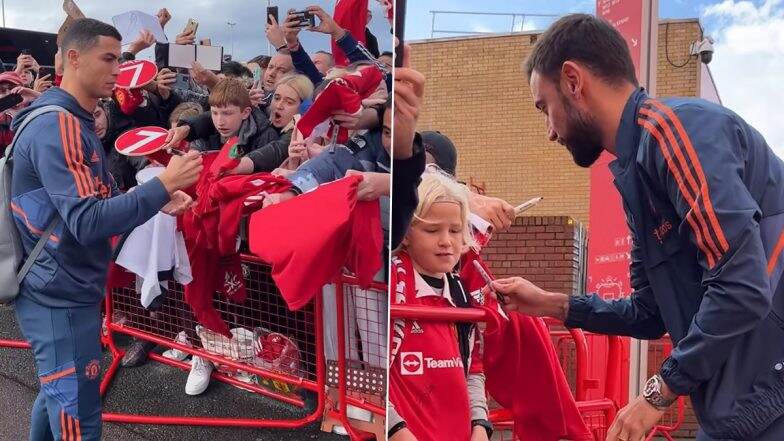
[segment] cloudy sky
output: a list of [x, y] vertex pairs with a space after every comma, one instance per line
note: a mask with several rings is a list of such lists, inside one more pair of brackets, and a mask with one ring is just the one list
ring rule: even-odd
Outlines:
[[[199, 21], [198, 38], [211, 38], [213, 45], [222, 45], [225, 49], [224, 53], [230, 53], [233, 41], [236, 60], [246, 60], [260, 54], [267, 54], [267, 43], [264, 29], [267, 0], [173, 0], [159, 1], [125, 0], [121, 1], [93, 0], [74, 0], [86, 16], [111, 23], [111, 17], [133, 9], [153, 15], [161, 8], [166, 7], [173, 17], [166, 27], [167, 36], [172, 40], [183, 28], [189, 17]], [[62, 0], [4, 0], [5, 10], [5, 23], [7, 27], [56, 33], [65, 17], [62, 7]], [[380, 50], [390, 50], [391, 44], [389, 25], [377, 1], [370, 0], [369, 4], [373, 15], [370, 27], [378, 39]], [[334, 8], [335, 0], [271, 0], [271, 6], [278, 6], [281, 16], [290, 8], [300, 10], [310, 5], [319, 5], [331, 14]], [[304, 46], [310, 52], [329, 49], [329, 39], [327, 35], [303, 31], [300, 35]], [[234, 30], [230, 31], [229, 21], [235, 23]]]
[[[784, 87], [780, 84], [784, 74], [784, 0], [660, 0], [660, 18], [699, 18], [707, 34], [716, 40], [714, 59], [710, 66], [724, 105], [734, 110], [761, 131], [773, 148], [784, 158], [784, 115], [780, 103], [784, 102]], [[138, 10], [152, 14], [162, 7], [167, 7], [174, 17], [167, 27], [167, 33], [172, 40], [190, 16], [200, 21], [199, 38], [211, 37], [214, 45], [223, 45], [230, 54], [233, 41], [236, 59], [245, 60], [268, 51], [264, 31], [266, 0], [179, 0], [157, 1], [125, 0], [121, 2], [101, 0], [76, 0], [80, 7], [89, 16], [111, 22], [111, 16], [130, 10]], [[56, 32], [65, 16], [59, 0], [5, 0], [5, 19], [7, 27]], [[570, 12], [594, 12], [595, 0], [481, 0], [481, 10], [487, 12], [550, 14], [562, 14]], [[432, 21], [431, 10], [474, 11], [478, 9], [476, 0], [409, 0], [406, 25], [407, 39], [422, 39], [431, 37]], [[435, 22], [435, 29], [483, 32], [508, 32], [512, 26], [510, 18], [469, 15], [441, 15]], [[373, 18], [370, 26], [383, 49], [390, 48], [389, 27], [377, 2], [369, 0]], [[301, 9], [310, 4], [318, 4], [330, 12], [334, 7], [334, 0], [272, 0], [283, 11], [289, 8]], [[329, 41], [326, 35], [302, 32], [303, 45], [310, 51], [328, 48]], [[526, 30], [545, 28], [551, 19], [544, 18], [527, 18], [524, 25]], [[237, 22], [232, 33], [226, 21]], [[436, 38], [454, 34], [436, 33]], [[518, 17], [515, 28], [522, 26]]]
[[[784, 0], [760, 0], [748, 1], [726, 0], [659, 0], [659, 14], [661, 18], [699, 18], [707, 34], [716, 40], [714, 57], [710, 65], [723, 104], [738, 113], [759, 130], [780, 156], [784, 157], [784, 112], [781, 104], [784, 100], [784, 88], [781, 83], [784, 78]], [[406, 27], [406, 38], [410, 40], [430, 38], [433, 25], [431, 10], [502, 12], [506, 13], [561, 14], [572, 12], [595, 12], [595, 1], [553, 0], [481, 0], [481, 9], [475, 0], [409, 0]], [[482, 32], [510, 32], [512, 24], [511, 18], [470, 15], [440, 15], [436, 17], [435, 30], [446, 30]], [[524, 25], [526, 30], [545, 28], [551, 19], [528, 19]], [[447, 37], [455, 34], [435, 33], [434, 37]], [[519, 31], [520, 18], [516, 22]]]

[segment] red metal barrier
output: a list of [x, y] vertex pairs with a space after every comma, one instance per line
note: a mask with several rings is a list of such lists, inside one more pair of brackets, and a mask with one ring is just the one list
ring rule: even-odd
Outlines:
[[27, 341], [20, 340], [0, 339], [0, 347], [6, 348], [21, 349], [30, 349], [30, 345]]
[[[604, 440], [606, 433], [618, 410], [617, 404], [609, 398], [585, 401], [587, 389], [598, 387], [598, 382], [587, 378], [588, 347], [584, 332], [578, 329], [553, 330], [551, 334], [557, 339], [570, 338], [575, 342], [576, 364], [575, 395], [578, 407], [586, 424], [593, 434], [596, 440]], [[429, 307], [415, 306], [390, 305], [390, 318], [416, 319], [422, 321], [486, 322], [490, 320], [498, 320], [495, 316], [482, 309]], [[620, 370], [621, 344], [620, 338], [608, 335], [607, 387], [605, 391], [605, 397], [613, 396], [608, 394], [614, 392], [618, 386]], [[503, 437], [513, 431], [514, 424], [508, 409], [491, 409], [490, 418], [502, 439], [515, 439]], [[547, 325], [560, 325], [560, 322], [546, 318]]]
[[[138, 293], [130, 286], [114, 290], [106, 295], [104, 332], [101, 338], [113, 358], [101, 381], [100, 392], [103, 397], [110, 389], [125, 351], [116, 345], [115, 336], [121, 334], [200, 357], [221, 366], [212, 373], [213, 379], [299, 407], [304, 407], [304, 399], [290, 391], [298, 389], [312, 392], [316, 396], [317, 407], [305, 417], [286, 419], [268, 419], [245, 416], [236, 418], [177, 415], [149, 415], [103, 412], [103, 421], [117, 423], [235, 427], [250, 428], [296, 428], [321, 420], [327, 410], [326, 375], [326, 361], [324, 353], [324, 327], [321, 295], [317, 295], [312, 303], [299, 311], [289, 311], [271, 279], [269, 267], [253, 256], [243, 254], [243, 271], [248, 294], [246, 304], [238, 305], [216, 297], [213, 304], [231, 328], [254, 329], [254, 345], [257, 328], [267, 333], [284, 335], [297, 349], [297, 365], [294, 370], [284, 371], [253, 364], [247, 358], [225, 354], [217, 339], [212, 341], [203, 334], [189, 337], [189, 345], [174, 340], [180, 332], [197, 325], [183, 299], [183, 287], [174, 284], [161, 308], [152, 315], [140, 305]], [[351, 405], [385, 417], [385, 395], [356, 394], [347, 384], [347, 368], [364, 362], [347, 356], [346, 345], [358, 343], [346, 334], [345, 323], [360, 314], [364, 317], [363, 326], [368, 324], [368, 302], [354, 305], [346, 311], [343, 294], [356, 291], [357, 280], [349, 276], [340, 276], [335, 282], [339, 288], [337, 297], [337, 333], [340, 346], [337, 381], [339, 392], [338, 402], [330, 406], [329, 415], [341, 421], [353, 440], [370, 440], [368, 432], [353, 428], [347, 416], [347, 406]], [[367, 300], [371, 293], [386, 305], [387, 285], [375, 282], [368, 290], [362, 290], [361, 300]], [[187, 371], [191, 366], [187, 363], [150, 352], [149, 360]], [[0, 347], [30, 349], [28, 342], [16, 340], [0, 340]], [[376, 311], [372, 326], [387, 326], [385, 309], [383, 321], [377, 316], [382, 312]], [[240, 380], [240, 376], [246, 378], [254, 375], [261, 384], [255, 384]], [[386, 366], [386, 349], [384, 345], [383, 356], [382, 366]], [[285, 391], [278, 390], [277, 386], [287, 386]], [[363, 356], [369, 355], [365, 347]]]
[[[356, 427], [348, 416], [348, 405], [371, 412], [383, 420], [386, 415], [386, 331], [387, 327], [386, 310], [379, 305], [387, 305], [387, 285], [374, 282], [368, 289], [358, 290], [358, 280], [348, 275], [344, 275], [335, 282], [337, 318], [336, 316], [338, 349], [337, 356], [337, 388], [338, 392], [337, 403], [329, 407], [325, 416], [339, 421], [352, 440], [370, 440], [375, 438], [374, 434]], [[347, 333], [346, 327], [352, 331]], [[385, 430], [378, 429], [383, 434]]]
[[[312, 391], [317, 396], [317, 408], [303, 418], [281, 419], [209, 417], [162, 415], [145, 415], [104, 412], [103, 421], [118, 423], [239, 427], [248, 428], [296, 428], [320, 420], [325, 406], [325, 374], [322, 331], [321, 296], [316, 296], [314, 302], [303, 311], [288, 313], [269, 275], [269, 268], [253, 256], [243, 255], [243, 262], [248, 298], [245, 305], [237, 305], [218, 298], [214, 303], [230, 328], [275, 327], [275, 331], [295, 342], [301, 355], [301, 365], [296, 372], [283, 372], [255, 365], [242, 353], [243, 348], [231, 349], [238, 354], [234, 358], [214, 349], [229, 350], [221, 346], [222, 340], [215, 339], [206, 331], [190, 339], [189, 345], [174, 341], [180, 331], [195, 329], [198, 324], [189, 314], [189, 307], [184, 303], [181, 286], [177, 285], [170, 290], [163, 306], [153, 317], [140, 306], [138, 294], [130, 287], [113, 290], [106, 298], [106, 334], [103, 339], [112, 356], [112, 361], [103, 378], [101, 385], [101, 395], [108, 392], [124, 353], [115, 343], [114, 334], [123, 334], [171, 349], [175, 349], [210, 361], [228, 372], [212, 371], [213, 379], [302, 408], [305, 404], [300, 397], [240, 380], [230, 374], [241, 373], [247, 378], [254, 375], [258, 378], [284, 383], [292, 387]], [[190, 370], [189, 364], [150, 352], [150, 360], [184, 370]], [[115, 322], [115, 314], [118, 310], [123, 317], [122, 323]], [[312, 331], [303, 325], [308, 322], [312, 325]]]

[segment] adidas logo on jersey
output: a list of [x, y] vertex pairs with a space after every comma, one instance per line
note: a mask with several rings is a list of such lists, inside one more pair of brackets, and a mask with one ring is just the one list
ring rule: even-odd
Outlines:
[[411, 333], [414, 334], [422, 334], [424, 333], [423, 329], [416, 320], [412, 322]]

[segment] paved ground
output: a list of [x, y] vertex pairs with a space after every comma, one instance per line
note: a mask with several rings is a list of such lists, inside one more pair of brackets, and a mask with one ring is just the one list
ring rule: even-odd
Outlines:
[[[237, 389], [219, 382], [213, 382], [205, 393], [196, 397], [187, 396], [183, 391], [187, 374], [177, 369], [152, 362], [137, 368], [120, 369], [105, 401], [104, 406], [107, 411], [114, 412], [172, 415], [245, 417], [260, 416], [279, 419], [301, 417], [305, 412], [301, 409]], [[247, 441], [286, 440], [346, 440], [349, 438], [321, 432], [316, 424], [306, 428], [290, 430], [264, 429], [259, 430], [170, 426], [132, 425], [104, 423], [104, 439], [114, 441], [212, 440]], [[29, 413], [38, 389], [32, 355], [29, 350], [0, 349], [0, 441], [26, 440], [29, 423]], [[0, 305], [0, 339], [21, 338], [10, 308]], [[108, 358], [104, 358], [104, 367], [108, 366]]]

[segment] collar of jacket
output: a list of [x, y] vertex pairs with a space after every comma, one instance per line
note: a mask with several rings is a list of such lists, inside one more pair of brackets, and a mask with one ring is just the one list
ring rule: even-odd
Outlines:
[[624, 168], [635, 158], [637, 153], [641, 130], [637, 122], [637, 114], [644, 101], [648, 96], [644, 88], [640, 87], [630, 95], [625, 105], [621, 116], [621, 120], [615, 137], [616, 155], [616, 159], [610, 163], [611, 170], [617, 175], [616, 171], [617, 167]]
[[272, 125], [272, 124], [264, 110], [257, 106], [253, 106], [251, 113], [243, 122], [238, 132], [238, 141], [237, 145], [241, 147], [249, 146], [249, 149], [253, 149], [252, 144], [255, 136], [263, 133], [268, 130], [274, 130], [279, 137], [283, 131]]

